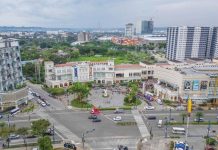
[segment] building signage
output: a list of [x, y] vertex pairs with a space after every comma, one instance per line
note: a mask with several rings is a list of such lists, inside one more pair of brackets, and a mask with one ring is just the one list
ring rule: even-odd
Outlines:
[[199, 80], [193, 80], [193, 91], [198, 91], [199, 89]]
[[191, 81], [184, 81], [184, 90], [191, 90]]
[[207, 87], [208, 81], [201, 81], [201, 90], [203, 90], [207, 89]]

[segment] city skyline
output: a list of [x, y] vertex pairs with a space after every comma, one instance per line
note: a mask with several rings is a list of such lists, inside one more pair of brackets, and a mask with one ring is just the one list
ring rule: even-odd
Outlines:
[[217, 26], [218, 22], [215, 18], [218, 11], [216, 8], [218, 7], [216, 0], [186, 0], [182, 1], [176, 0], [167, 0], [163, 1], [159, 0], [151, 1], [153, 0], [138, 0], [134, 1], [130, 0], [113, 0], [109, 1], [103, 0], [93, 0], [89, 1], [81, 0], [62, 0], [61, 2], [56, 0], [40, 0], [35, 3], [31, 0], [21, 0], [15, 1], [9, 0], [2, 0], [0, 3], [2, 7], [0, 12], [0, 17], [1, 21], [0, 26], [29, 26], [52, 27], [82, 28], [109, 28], [124, 27], [126, 23], [133, 22], [140, 20], [147, 20], [151, 18], [154, 20], [156, 27], [179, 26], [187, 25], [190, 26]]

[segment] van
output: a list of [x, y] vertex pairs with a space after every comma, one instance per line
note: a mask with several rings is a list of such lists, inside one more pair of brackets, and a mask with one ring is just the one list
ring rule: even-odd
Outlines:
[[163, 120], [159, 120], [158, 123], [158, 127], [161, 128], [162, 126], [162, 124]]

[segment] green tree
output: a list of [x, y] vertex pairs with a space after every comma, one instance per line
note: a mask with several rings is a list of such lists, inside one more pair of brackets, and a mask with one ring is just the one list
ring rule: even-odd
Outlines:
[[76, 94], [77, 96], [77, 98], [76, 99], [81, 102], [82, 102], [84, 98], [87, 98], [90, 93], [90, 89], [86, 83], [76, 82], [78, 83], [75, 83], [71, 86], [69, 87], [67, 91], [72, 94]]
[[28, 133], [29, 128], [23, 127], [21, 128], [20, 128], [15, 132], [22, 137], [25, 145], [27, 150], [26, 135], [27, 137]]
[[181, 113], [180, 115], [182, 118], [183, 125], [185, 121], [185, 119], [187, 116], [187, 114], [186, 113]]
[[50, 137], [46, 136], [39, 138], [38, 141], [39, 149], [42, 150], [53, 150], [53, 148], [52, 143]]
[[35, 135], [43, 136], [44, 134], [47, 130], [50, 125], [50, 122], [49, 121], [44, 119], [39, 119], [41, 120], [33, 121], [32, 123], [31, 130], [32, 128], [32, 133]]
[[197, 117], [198, 125], [200, 121], [200, 118], [204, 117], [203, 116], [203, 112], [196, 112], [195, 116]]
[[10, 127], [3, 123], [1, 123], [1, 128], [0, 137], [2, 137], [5, 141], [6, 139], [6, 141], [8, 145], [9, 148], [10, 141], [9, 136], [10, 134], [15, 132], [15, 125], [10, 126]]

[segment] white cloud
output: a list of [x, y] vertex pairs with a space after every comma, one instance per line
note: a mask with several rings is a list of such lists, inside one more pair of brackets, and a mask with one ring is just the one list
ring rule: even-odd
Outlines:
[[218, 14], [218, 5], [217, 0], [148, 0], [0, 0], [0, 25], [29, 26], [59, 27], [97, 27], [99, 24], [103, 27], [121, 27], [128, 22], [134, 22], [138, 19], [148, 19], [153, 16], [155, 23], [156, 26], [187, 25], [218, 25], [218, 21], [216, 18], [216, 14]]

